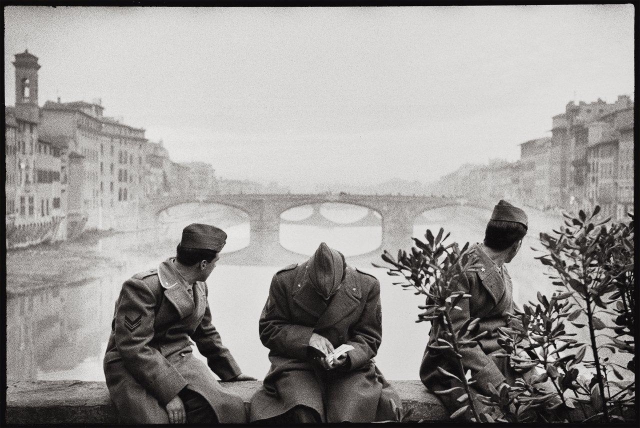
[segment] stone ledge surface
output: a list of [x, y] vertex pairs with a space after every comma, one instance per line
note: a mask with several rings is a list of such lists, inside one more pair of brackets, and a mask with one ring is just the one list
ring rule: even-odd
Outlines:
[[[107, 388], [104, 382], [65, 381], [7, 381], [6, 424], [107, 424], [112, 425], [118, 423], [116, 411], [110, 400]], [[431, 420], [429, 421], [448, 420], [448, 414], [436, 396], [427, 391], [420, 381], [389, 381], [402, 398], [405, 410], [413, 409], [405, 421]], [[260, 381], [222, 383], [223, 386], [241, 397], [247, 405], [251, 396], [262, 385]]]

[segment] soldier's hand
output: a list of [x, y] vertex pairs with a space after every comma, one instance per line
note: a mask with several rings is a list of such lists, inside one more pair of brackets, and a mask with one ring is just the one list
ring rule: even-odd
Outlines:
[[321, 351], [326, 355], [331, 354], [334, 350], [334, 348], [330, 341], [324, 337], [316, 333], [313, 333], [309, 341], [309, 345]]
[[256, 381], [257, 379], [255, 378], [241, 373], [237, 376], [236, 377], [225, 380], [221, 380], [221, 382], [228, 382], [247, 381]]
[[325, 370], [329, 370], [332, 368], [331, 361], [326, 357], [334, 351], [334, 347], [329, 340], [319, 334], [313, 333], [308, 344], [322, 352], [326, 356], [323, 358], [315, 358], [319, 363]]
[[348, 357], [348, 353], [341, 354], [338, 358], [333, 360], [333, 366], [331, 367], [336, 368], [345, 365], [345, 364], [347, 361]]
[[186, 415], [184, 405], [180, 397], [177, 395], [166, 405], [166, 410], [168, 414], [170, 423], [173, 424], [182, 424], [186, 423]]

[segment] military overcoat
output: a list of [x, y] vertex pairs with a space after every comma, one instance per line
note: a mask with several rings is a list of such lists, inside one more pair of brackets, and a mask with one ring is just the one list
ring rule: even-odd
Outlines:
[[[381, 320], [380, 285], [375, 277], [347, 266], [344, 280], [338, 292], [333, 296], [328, 305], [314, 290], [308, 280], [307, 271], [308, 261], [300, 265], [290, 265], [273, 276], [268, 298], [259, 321], [259, 332], [262, 343], [270, 349], [269, 358], [272, 364], [260, 390], [252, 397], [250, 421], [262, 420], [278, 416], [298, 405], [304, 405], [316, 410], [325, 422], [369, 422], [379, 420], [397, 420], [401, 414], [403, 403], [375, 365], [374, 358], [381, 343], [382, 329]], [[329, 340], [335, 348], [346, 343], [355, 347], [349, 354], [349, 365], [326, 371], [309, 358], [307, 346], [313, 333], [320, 334]]]
[[[477, 332], [488, 331], [487, 335], [479, 340], [479, 346], [462, 348], [460, 352], [463, 357], [462, 362], [466, 369], [470, 369], [473, 376], [478, 382], [473, 387], [484, 394], [489, 394], [488, 384], [498, 387], [504, 381], [513, 382], [514, 373], [508, 366], [505, 358], [496, 358], [495, 354], [504, 352], [497, 342], [498, 337], [497, 328], [509, 326], [510, 319], [506, 313], [512, 312], [514, 306], [511, 280], [505, 265], [499, 268], [482, 249], [478, 243], [471, 247], [473, 260], [478, 268], [466, 273], [465, 278], [457, 283], [460, 290], [471, 295], [470, 299], [462, 299], [458, 305], [462, 310], [451, 310], [451, 319], [454, 330], [458, 330], [468, 318], [480, 318]], [[453, 387], [452, 379], [441, 374], [436, 368], [441, 367], [450, 372], [458, 374], [457, 361], [446, 351], [426, 347], [420, 369], [420, 379], [430, 390], [441, 390]], [[434, 344], [441, 335], [439, 324], [434, 324], [430, 330], [429, 344]], [[448, 407], [455, 404], [457, 393], [449, 396], [440, 396]]]
[[[242, 372], [227, 348], [223, 346], [219, 334], [211, 322], [211, 312], [207, 300], [208, 290], [205, 282], [197, 282], [192, 286], [185, 281], [169, 259], [161, 264], [159, 268], [135, 275], [124, 283], [116, 303], [111, 332], [103, 365], [108, 389], [122, 421], [129, 423], [169, 423], [165, 405], [186, 387], [202, 395], [212, 407], [221, 423], [243, 423], [247, 421], [243, 399], [225, 391], [215, 378], [212, 371], [223, 380], [231, 379]], [[192, 338], [200, 353], [208, 359], [206, 364], [192, 355]]]

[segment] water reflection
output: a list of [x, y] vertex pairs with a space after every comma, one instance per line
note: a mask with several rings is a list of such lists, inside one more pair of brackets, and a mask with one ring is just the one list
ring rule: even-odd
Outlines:
[[[97, 277], [72, 286], [42, 289], [21, 295], [10, 295], [7, 302], [7, 373], [9, 378], [103, 380], [102, 358], [108, 337], [115, 302], [123, 282], [133, 274], [156, 266], [167, 257], [173, 255], [185, 224], [201, 220], [222, 226], [230, 235], [224, 251], [229, 259], [236, 250], [247, 246], [250, 238], [249, 224], [226, 207], [200, 211], [202, 218], [195, 217], [193, 212], [181, 219], [179, 210], [168, 216], [158, 228], [106, 237], [90, 248], [113, 261], [111, 267]], [[381, 237], [380, 226], [336, 226], [332, 228], [294, 223], [309, 218], [317, 211], [335, 217], [340, 210], [344, 216], [341, 221], [352, 224], [368, 217], [372, 214], [358, 208], [350, 211], [329, 206], [312, 210], [303, 207], [281, 217], [281, 244], [300, 255], [283, 257], [271, 266], [244, 266], [219, 264], [209, 280], [209, 298], [214, 322], [226, 344], [245, 372], [259, 378], [265, 375], [269, 367], [266, 350], [259, 341], [257, 325], [273, 274], [287, 264], [300, 261], [315, 250], [320, 241], [324, 241], [348, 255], [361, 254], [379, 246]], [[376, 360], [389, 379], [417, 379], [421, 357], [428, 337], [429, 327], [427, 323], [414, 323], [424, 299], [395, 285], [384, 270], [372, 268], [368, 260], [355, 265], [375, 275], [381, 282], [384, 339]], [[537, 290], [550, 293], [552, 288], [541, 264], [534, 259], [530, 246], [538, 246], [537, 237], [540, 231], [557, 227], [562, 219], [533, 212], [529, 214], [531, 224], [522, 252], [508, 267], [514, 280], [516, 301], [521, 303], [534, 298]], [[490, 211], [466, 207], [447, 207], [424, 213], [415, 220], [414, 236], [423, 236], [427, 227], [437, 230], [441, 226], [452, 232], [450, 240], [476, 242], [482, 240]]]

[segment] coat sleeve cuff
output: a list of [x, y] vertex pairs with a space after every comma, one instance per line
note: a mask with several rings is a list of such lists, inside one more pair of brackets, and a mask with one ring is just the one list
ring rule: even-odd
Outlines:
[[223, 361], [217, 360], [219, 361], [211, 362], [210, 361], [209, 366], [214, 373], [219, 376], [221, 380], [226, 381], [235, 377], [241, 374], [242, 372], [239, 366], [233, 357], [229, 356]]
[[305, 360], [307, 359], [307, 348], [309, 345], [310, 340], [313, 333], [313, 327], [309, 327], [298, 325], [291, 325], [287, 334], [287, 340], [291, 355], [296, 359]]
[[166, 406], [182, 389], [188, 385], [188, 383], [178, 371], [173, 369], [156, 379], [150, 388], [162, 406]]
[[347, 363], [349, 365], [345, 365], [345, 370], [355, 370], [359, 369], [365, 365], [371, 358], [369, 357], [367, 352], [363, 351], [362, 344], [355, 342], [346, 342], [355, 348], [347, 353], [349, 357]]
[[477, 382], [477, 387], [485, 393], [490, 393], [490, 390], [488, 389], [488, 385], [491, 384], [496, 388], [502, 383], [506, 381], [506, 379], [502, 373], [496, 365], [491, 361], [475, 374], [475, 378]]

